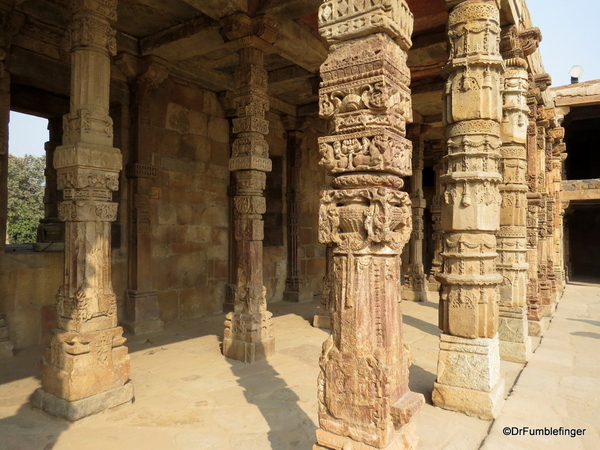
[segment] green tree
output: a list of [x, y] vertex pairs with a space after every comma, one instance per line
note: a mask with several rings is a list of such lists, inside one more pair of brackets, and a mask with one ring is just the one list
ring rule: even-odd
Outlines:
[[31, 155], [20, 157], [9, 155], [8, 172], [8, 208], [7, 225], [8, 243], [12, 244], [29, 243], [35, 242], [37, 237], [37, 229], [40, 219], [44, 217], [44, 208], [43, 201], [45, 186], [45, 156], [36, 157]]

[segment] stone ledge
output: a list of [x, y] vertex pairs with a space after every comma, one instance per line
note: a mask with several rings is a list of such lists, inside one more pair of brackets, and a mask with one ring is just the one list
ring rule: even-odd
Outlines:
[[33, 408], [38, 409], [54, 416], [63, 418], [73, 422], [83, 418], [120, 405], [134, 401], [134, 393], [133, 384], [129, 381], [124, 386], [107, 391], [76, 401], [70, 402], [46, 392], [40, 388], [35, 391], [31, 399]]

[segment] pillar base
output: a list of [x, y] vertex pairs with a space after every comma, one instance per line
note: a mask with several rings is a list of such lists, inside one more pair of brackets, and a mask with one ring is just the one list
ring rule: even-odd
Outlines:
[[412, 450], [417, 448], [418, 440], [415, 430], [416, 426], [411, 422], [401, 427], [396, 433], [396, 437], [392, 443], [385, 447], [375, 447], [359, 442], [355, 441], [349, 437], [337, 435], [321, 429], [316, 430], [317, 442], [313, 447], [313, 450], [344, 450], [348, 449], [357, 450]]
[[0, 359], [7, 358], [11, 358], [14, 356], [13, 351], [14, 345], [9, 341], [2, 341], [4, 342], [0, 342]]
[[528, 332], [529, 336], [541, 336], [546, 329], [547, 329], [549, 324], [547, 318], [543, 317], [539, 320], [528, 320]]
[[126, 316], [123, 324], [128, 331], [134, 335], [138, 335], [158, 331], [163, 329], [163, 323], [159, 316], [159, 308], [156, 290], [143, 291], [133, 290], [128, 290], [126, 293]]
[[556, 303], [552, 302], [554, 303], [547, 305], [542, 305], [542, 315], [545, 317], [553, 317], [556, 310]]
[[530, 340], [529, 336], [524, 343], [510, 342], [504, 341], [500, 341], [500, 355], [502, 360], [524, 364], [530, 359], [532, 352], [531, 338]]
[[283, 292], [283, 300], [285, 301], [294, 302], [298, 303], [309, 302], [313, 300], [312, 292], [302, 289], [299, 291], [293, 291], [287, 290]]
[[500, 356], [502, 360], [515, 362], [524, 364], [528, 361], [531, 354], [531, 339], [529, 335], [527, 316], [527, 309], [525, 306], [521, 307], [515, 307], [499, 306], [499, 328], [500, 350]]
[[79, 400], [70, 402], [54, 395], [46, 392], [41, 388], [36, 389], [32, 397], [32, 406], [51, 415], [72, 421], [76, 421], [83, 418], [126, 403], [134, 401], [134, 391], [132, 382], [128, 382], [122, 386]]
[[434, 405], [446, 409], [460, 412], [485, 420], [492, 419], [498, 416], [504, 400], [504, 380], [500, 378], [500, 359], [498, 334], [493, 338], [479, 338], [471, 339], [442, 334], [440, 338], [440, 351], [438, 361], [438, 375], [432, 395]]
[[131, 334], [136, 336], [154, 332], [159, 331], [163, 329], [164, 325], [163, 321], [159, 319], [149, 320], [149, 321], [133, 323], [128, 322], [124, 322], [123, 326], [127, 332]]
[[504, 380], [499, 380], [491, 392], [487, 392], [439, 384], [435, 382], [432, 394], [432, 398], [434, 405], [447, 410], [461, 412], [467, 415], [486, 420], [494, 419], [498, 417], [504, 401]]
[[425, 292], [420, 290], [418, 291], [404, 288], [402, 291], [402, 299], [406, 301], [422, 302], [426, 300], [426, 294]]
[[223, 355], [227, 358], [233, 359], [247, 363], [252, 363], [263, 360], [274, 354], [275, 346], [275, 342], [274, 338], [270, 338], [257, 342], [247, 342], [228, 338], [224, 338], [223, 343]]
[[263, 360], [274, 354], [275, 348], [275, 341], [272, 333], [271, 324], [271, 313], [267, 311], [259, 313], [239, 313], [233, 312], [227, 314], [225, 323], [226, 327], [223, 342], [223, 355], [228, 358], [233, 359], [247, 363], [253, 363], [257, 361]]
[[330, 330], [331, 328], [331, 317], [327, 315], [320, 315], [318, 314], [314, 316], [313, 321], [312, 323], [313, 327], [317, 328]]

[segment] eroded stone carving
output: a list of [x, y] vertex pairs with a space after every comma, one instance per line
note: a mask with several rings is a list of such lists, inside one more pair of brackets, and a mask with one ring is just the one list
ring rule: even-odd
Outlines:
[[233, 103], [237, 116], [233, 121], [233, 131], [236, 135], [228, 168], [235, 173], [237, 190], [233, 199], [234, 207], [237, 268], [237, 284], [235, 288], [234, 310], [227, 315], [223, 346], [223, 354], [227, 357], [250, 363], [267, 357], [274, 352], [274, 339], [271, 327], [271, 314], [267, 309], [262, 267], [264, 230], [262, 215], [267, 210], [263, 192], [265, 188], [266, 172], [271, 172], [272, 164], [268, 156], [268, 145], [264, 137], [269, 132], [268, 123], [264, 118], [269, 106], [267, 91], [267, 74], [264, 68], [264, 54], [276, 37], [277, 25], [265, 17], [251, 18], [241, 13], [223, 20], [223, 32], [232, 47], [238, 49], [239, 66], [236, 72], [236, 90], [232, 93]]
[[[65, 222], [65, 257], [64, 280], [56, 298], [58, 324], [42, 362], [42, 388], [36, 391], [33, 398], [33, 406], [72, 420], [130, 401], [133, 396], [133, 389], [129, 379], [129, 358], [121, 327], [117, 326], [116, 301], [111, 282], [110, 225], [116, 218], [118, 204], [112, 202], [112, 192], [118, 190], [118, 174], [122, 166], [120, 151], [112, 146], [112, 122], [109, 117], [110, 56], [113, 51], [111, 40], [115, 37], [110, 25], [116, 18], [116, 0], [72, 0], [71, 5], [73, 17], [69, 35], [73, 44], [71, 48], [72, 54], [71, 113], [67, 115], [63, 145], [56, 149], [54, 159], [59, 187], [64, 190], [64, 201], [59, 204], [59, 218]], [[67, 405], [76, 401], [82, 407], [72, 408]]]
[[[443, 272], [436, 276], [440, 282], [440, 327], [442, 331], [438, 364], [438, 377], [432, 396], [434, 404], [444, 408], [459, 411], [482, 418], [496, 417], [503, 398], [503, 381], [499, 376], [498, 327], [498, 286], [503, 279], [496, 271], [496, 232], [499, 227], [503, 199], [497, 187], [502, 180], [498, 164], [501, 157], [501, 125], [503, 118], [501, 93], [504, 88], [504, 66], [500, 52], [500, 18], [497, 2], [485, 0], [468, 0], [455, 5], [449, 14], [448, 30], [450, 45], [450, 58], [443, 72], [447, 78], [443, 119], [446, 125], [448, 153], [445, 159], [446, 173], [440, 178], [444, 188], [441, 209], [441, 226], [444, 231], [442, 256], [444, 260]], [[469, 372], [468, 367], [477, 368]]]
[[412, 449], [417, 445], [411, 418], [423, 405], [423, 397], [408, 390], [409, 353], [402, 343], [399, 296], [400, 284], [400, 254], [412, 232], [412, 209], [408, 193], [401, 191], [404, 183], [400, 177], [411, 175], [411, 142], [406, 137], [406, 123], [412, 120], [408, 85], [410, 77], [405, 61], [412, 27], [412, 17], [404, 0], [368, 1], [325, 1], [319, 11], [320, 33], [333, 44], [329, 56], [321, 68], [320, 115], [331, 120], [330, 135], [320, 139], [321, 164], [333, 178], [330, 190], [322, 191], [319, 215], [319, 241], [331, 247], [325, 284], [326, 308], [331, 315], [332, 336], [325, 342], [320, 360], [321, 371], [318, 382], [319, 420], [316, 449], [364, 448], [369, 449]]

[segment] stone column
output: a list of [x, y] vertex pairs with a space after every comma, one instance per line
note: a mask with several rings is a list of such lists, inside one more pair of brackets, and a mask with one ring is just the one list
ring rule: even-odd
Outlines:
[[227, 45], [239, 53], [239, 65], [235, 74], [237, 87], [232, 96], [237, 118], [233, 119], [233, 131], [236, 135], [232, 148], [232, 154], [229, 165], [230, 171], [235, 172], [237, 190], [234, 198], [237, 277], [233, 312], [228, 312], [223, 344], [223, 353], [226, 357], [250, 363], [263, 359], [273, 354], [275, 343], [271, 326], [271, 313], [267, 310], [266, 289], [263, 285], [263, 250], [264, 224], [262, 217], [266, 210], [265, 198], [263, 194], [266, 184], [266, 172], [271, 171], [272, 164], [268, 154], [268, 145], [264, 137], [268, 132], [268, 123], [264, 118], [269, 106], [267, 91], [268, 80], [264, 65], [265, 52], [273, 51], [271, 44], [276, 36], [277, 26], [265, 17], [251, 18], [242, 14], [237, 14], [222, 21], [223, 33], [229, 41]]
[[434, 171], [435, 189], [435, 193], [432, 199], [431, 212], [433, 233], [432, 234], [433, 255], [431, 268], [429, 276], [429, 283], [439, 288], [439, 282], [436, 277], [442, 270], [443, 262], [442, 258], [443, 236], [443, 232], [441, 224], [441, 217], [443, 197], [443, 187], [441, 181], [441, 176], [445, 173], [444, 164], [442, 160], [445, 149], [444, 152], [434, 152], [434, 163], [433, 167]]
[[547, 129], [553, 110], [542, 105], [538, 109], [537, 132], [537, 158], [538, 166], [537, 171], [540, 199], [538, 213], [538, 227], [539, 231], [538, 248], [538, 284], [541, 310], [544, 317], [552, 317], [555, 308], [552, 292], [552, 281], [549, 277], [548, 263], [548, 178], [546, 174], [548, 169], [547, 158]]
[[497, 287], [503, 278], [496, 272], [496, 233], [499, 228], [501, 199], [498, 188], [501, 178], [498, 167], [500, 156], [500, 124], [502, 120], [502, 97], [504, 64], [499, 49], [500, 29], [498, 4], [492, 0], [466, 0], [453, 7], [450, 12], [448, 30], [450, 42], [450, 59], [443, 72], [448, 79], [444, 99], [444, 119], [448, 141], [447, 172], [442, 178], [445, 189], [442, 210], [442, 227], [444, 231], [444, 271], [438, 278], [440, 282], [440, 326], [442, 330], [437, 377], [432, 396], [435, 405], [485, 419], [496, 417], [504, 399], [504, 381], [499, 372], [498, 305]]
[[408, 194], [400, 190], [403, 186], [402, 178], [411, 174], [411, 143], [406, 138], [406, 123], [412, 120], [409, 85], [411, 76], [406, 64], [412, 29], [413, 18], [405, 1], [373, 2], [333, 0], [322, 3], [319, 12], [320, 33], [331, 45], [328, 58], [321, 67], [320, 116], [331, 120], [330, 135], [319, 139], [321, 164], [333, 178], [330, 190], [322, 191], [319, 218], [319, 242], [332, 246], [330, 275], [332, 334], [323, 345], [318, 383], [319, 419], [315, 449], [414, 449], [417, 442], [411, 417], [419, 410], [424, 401], [422, 395], [411, 392], [408, 387], [409, 355], [403, 345], [400, 294], [400, 254], [411, 233], [411, 206]]
[[[25, 21], [25, 17], [21, 14], [9, 11], [0, 10], [0, 237], [0, 258], [4, 257], [7, 233], [8, 193], [7, 185], [8, 177], [8, 163], [9, 151], [8, 147], [11, 89], [10, 75], [6, 66], [6, 60], [8, 56], [13, 36], [19, 31]], [[13, 345], [9, 338], [9, 332], [6, 317], [3, 313], [0, 301], [0, 359], [13, 356]]]
[[109, 115], [110, 59], [116, 51], [115, 31], [110, 26], [116, 19], [117, 0], [71, 0], [73, 17], [67, 33], [67, 39], [71, 47], [71, 112], [65, 116], [63, 145], [56, 149], [54, 165], [58, 173], [58, 187], [63, 190], [64, 201], [59, 205], [59, 218], [65, 222], [65, 258], [64, 281], [57, 295], [57, 309], [58, 323], [41, 365], [42, 375], [42, 388], [35, 391], [33, 398], [34, 407], [70, 420], [75, 420], [130, 401], [133, 397], [133, 387], [129, 380], [130, 362], [121, 327], [117, 326], [117, 307], [111, 281], [111, 222], [116, 219], [118, 204], [111, 202], [113, 192], [117, 190], [122, 161], [119, 149], [113, 147], [112, 121]]
[[313, 326], [317, 328], [326, 329], [331, 329], [331, 308], [332, 304], [331, 295], [331, 276], [332, 270], [331, 265], [333, 260], [332, 257], [332, 248], [329, 244], [326, 249], [326, 271], [322, 281], [322, 293], [320, 305], [317, 308], [317, 312], [313, 318]]
[[152, 161], [152, 133], [149, 109], [155, 91], [168, 75], [166, 61], [154, 56], [148, 56], [142, 59], [126, 54], [119, 54], [116, 61], [121, 70], [130, 80], [131, 88], [131, 103], [132, 119], [130, 161], [127, 166], [129, 210], [128, 287], [125, 293], [125, 311], [124, 324], [132, 334], [138, 335], [162, 329], [164, 323], [160, 320], [157, 295], [153, 281], [153, 243], [150, 204], [151, 189], [158, 172]]
[[298, 223], [299, 216], [298, 201], [302, 163], [302, 152], [304, 141], [304, 133], [292, 118], [288, 118], [286, 125], [287, 133], [287, 190], [286, 194], [287, 204], [287, 228], [288, 237], [287, 241], [288, 253], [288, 275], [286, 279], [286, 288], [283, 294], [283, 299], [287, 301], [298, 302], [312, 301], [313, 297], [306, 277], [302, 275], [300, 269], [299, 238], [300, 231]]
[[60, 251], [64, 250], [64, 223], [59, 220], [58, 208], [59, 204], [62, 200], [62, 195], [58, 188], [58, 179], [57, 172], [52, 163], [56, 148], [62, 144], [62, 116], [49, 119], [48, 123], [49, 137], [49, 141], [45, 143], [46, 160], [45, 177], [46, 181], [44, 197], [44, 218], [40, 220], [40, 224], [37, 231], [37, 241], [34, 245], [34, 250], [39, 251]]
[[497, 266], [503, 278], [499, 291], [499, 325], [500, 355], [503, 360], [524, 363], [528, 360], [531, 352], [531, 342], [528, 331], [526, 293], [528, 280], [527, 247], [527, 195], [528, 187], [526, 183], [527, 165], [527, 155], [526, 151], [528, 120], [527, 94], [528, 90], [527, 61], [517, 55], [504, 60], [506, 64], [503, 108], [504, 114], [501, 137], [503, 144], [501, 151], [502, 158], [500, 166], [503, 180], [499, 188], [502, 195], [502, 203], [500, 219], [500, 229], [497, 235], [497, 240], [499, 259]]
[[[553, 209], [553, 234], [552, 248], [553, 258], [553, 272], [556, 278], [556, 301], [561, 297], [565, 286], [565, 279], [564, 260], [562, 251], [563, 241], [563, 216], [564, 212], [561, 199], [563, 162], [566, 158], [566, 145], [563, 141], [565, 136], [565, 129], [557, 125], [549, 131], [552, 149], [552, 156], [551, 160], [552, 166], [550, 177], [552, 196], [554, 202]], [[557, 123], [562, 122], [563, 117], [561, 116]]]
[[413, 150], [412, 157], [412, 171], [413, 175], [410, 181], [410, 197], [412, 205], [412, 222], [413, 228], [408, 245], [409, 249], [409, 266], [404, 277], [404, 284], [402, 292], [402, 299], [412, 301], [426, 301], [425, 284], [425, 278], [423, 260], [424, 218], [424, 212], [426, 204], [423, 192], [424, 146], [424, 141], [422, 137], [424, 126], [412, 125], [408, 129], [408, 135], [412, 143]]

